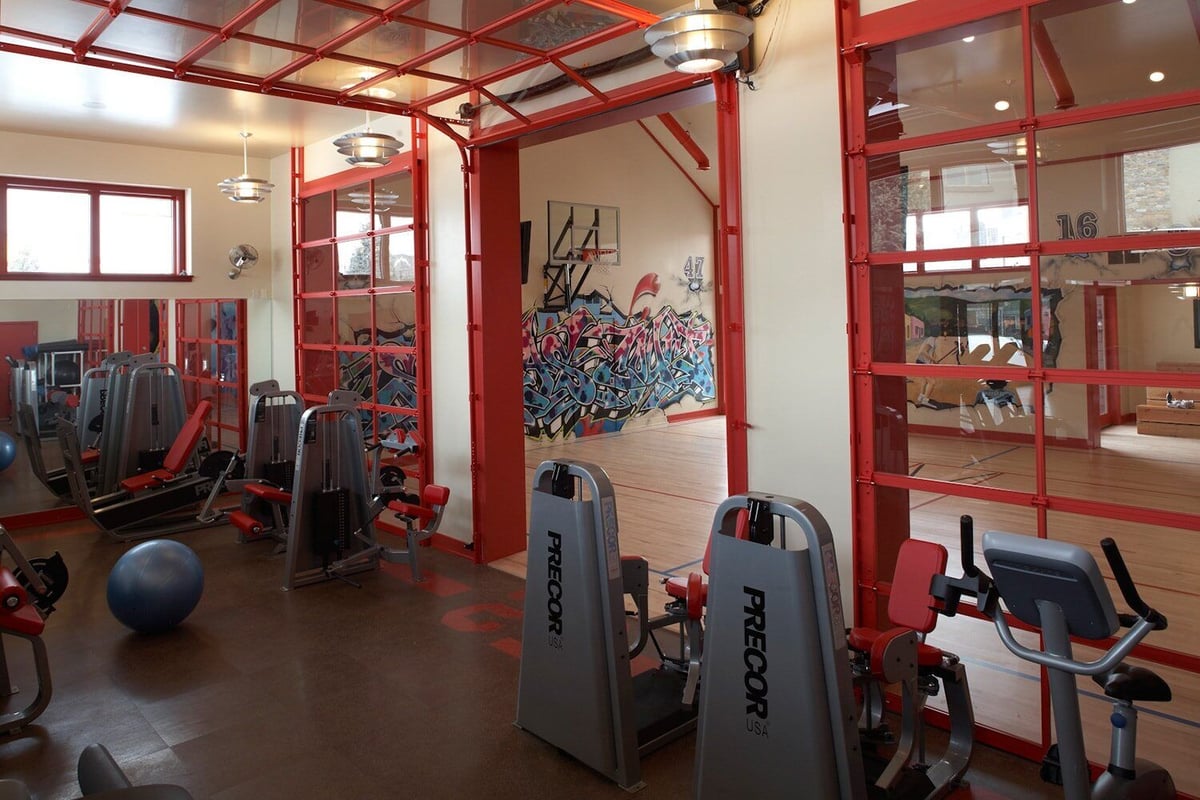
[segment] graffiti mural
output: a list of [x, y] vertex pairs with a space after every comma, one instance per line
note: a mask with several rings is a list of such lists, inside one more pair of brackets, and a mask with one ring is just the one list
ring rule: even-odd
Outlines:
[[[414, 341], [415, 325], [402, 325], [393, 330], [379, 330], [374, 343], [376, 347], [388, 347], [376, 351], [373, 359], [372, 353], [354, 352], [340, 352], [338, 356], [340, 364], [341, 388], [357, 392], [369, 401], [382, 405], [416, 409], [418, 402], [416, 353], [409, 349], [397, 350], [392, 347], [412, 348]], [[354, 343], [363, 346], [372, 345], [370, 329], [355, 329]], [[415, 429], [416, 417], [401, 415], [389, 427], [402, 427], [409, 430]], [[376, 368], [372, 371], [373, 360]]]
[[[680, 313], [666, 305], [651, 313], [648, 308], [627, 316], [609, 299], [595, 292], [577, 302], [570, 312], [527, 312], [523, 321], [524, 418], [525, 436], [554, 439], [618, 430], [631, 419], [657, 409], [665, 409], [690, 396], [701, 402], [715, 399], [713, 324], [699, 312]], [[656, 283], [656, 275], [642, 279]]]

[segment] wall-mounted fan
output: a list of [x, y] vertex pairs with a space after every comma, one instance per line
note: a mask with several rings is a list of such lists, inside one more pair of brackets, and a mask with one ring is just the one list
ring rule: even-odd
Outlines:
[[231, 279], [235, 279], [240, 275], [243, 270], [251, 268], [258, 261], [259, 255], [255, 247], [248, 244], [240, 244], [231, 248], [228, 255], [229, 260], [233, 267], [226, 275]]

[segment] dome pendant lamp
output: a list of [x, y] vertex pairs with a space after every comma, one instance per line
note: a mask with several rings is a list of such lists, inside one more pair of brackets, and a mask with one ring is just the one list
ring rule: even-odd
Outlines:
[[243, 139], [243, 170], [241, 176], [234, 178], [228, 178], [220, 182], [218, 186], [223, 194], [227, 195], [232, 202], [248, 202], [259, 203], [269, 195], [274, 185], [263, 179], [249, 177], [248, 164], [247, 141], [252, 134], [244, 131], [239, 134]]
[[734, 64], [740, 51], [747, 46], [754, 27], [753, 20], [730, 11], [700, 9], [698, 0], [695, 9], [674, 14], [663, 19], [646, 29], [644, 36], [653, 53], [664, 60], [667, 66], [680, 72], [695, 74], [704, 74], [724, 69]]
[[346, 156], [347, 163], [359, 167], [381, 167], [389, 164], [391, 158], [399, 154], [404, 145], [400, 140], [388, 134], [372, 132], [370, 127], [369, 112], [366, 112], [366, 123], [364, 131], [346, 134], [335, 140], [333, 144], [341, 155]]

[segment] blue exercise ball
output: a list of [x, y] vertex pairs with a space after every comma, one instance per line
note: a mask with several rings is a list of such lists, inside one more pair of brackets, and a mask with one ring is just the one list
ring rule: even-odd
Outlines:
[[120, 557], [110, 573], [107, 584], [107, 602], [114, 617], [126, 626], [140, 633], [159, 633], [173, 628], [184, 620], [198, 604], [203, 591], [203, 569], [199, 558], [188, 546], [173, 540], [161, 539], [140, 543]]
[[17, 446], [15, 441], [8, 433], [0, 432], [0, 471], [2, 471], [11, 465], [15, 460], [17, 453]]

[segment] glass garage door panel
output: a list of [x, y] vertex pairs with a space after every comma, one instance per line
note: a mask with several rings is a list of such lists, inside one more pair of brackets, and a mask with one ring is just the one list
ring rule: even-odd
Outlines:
[[[1007, 142], [996, 140], [977, 140], [921, 149], [873, 156], [867, 158], [872, 252], [918, 251], [1006, 244], [1021, 244], [1029, 241], [1027, 172], [1024, 159], [1008, 152]], [[939, 264], [938, 271], [970, 268], [970, 259]]]
[[1019, 14], [1011, 13], [868, 49], [863, 74], [868, 142], [881, 142], [965, 128], [973, 125], [1014, 120], [1024, 112], [1024, 86], [1022, 66], [1022, 46]]
[[1078, 240], [1081, 254], [1088, 254], [1086, 239], [1129, 234], [1200, 231], [1195, 205], [1194, 186], [1200, 165], [1200, 107], [1193, 106], [1141, 114], [1134, 118], [1119, 118], [1044, 130], [1035, 133], [1038, 168], [1039, 234], [1043, 240]]
[[1200, 87], [1200, 39], [1196, 36], [1195, 5], [1187, 0], [1152, 0], [1146, 3], [1115, 0], [1082, 3], [1061, 1], [1032, 6], [1030, 10], [1034, 31], [1034, 81], [1036, 114], [1046, 114], [1054, 111], [1164, 95]]
[[1036, 487], [1033, 442], [1034, 420], [1030, 385], [1014, 381], [994, 390], [983, 377], [933, 376], [882, 376], [875, 379], [877, 419], [876, 470], [950, 483], [1032, 493]]

